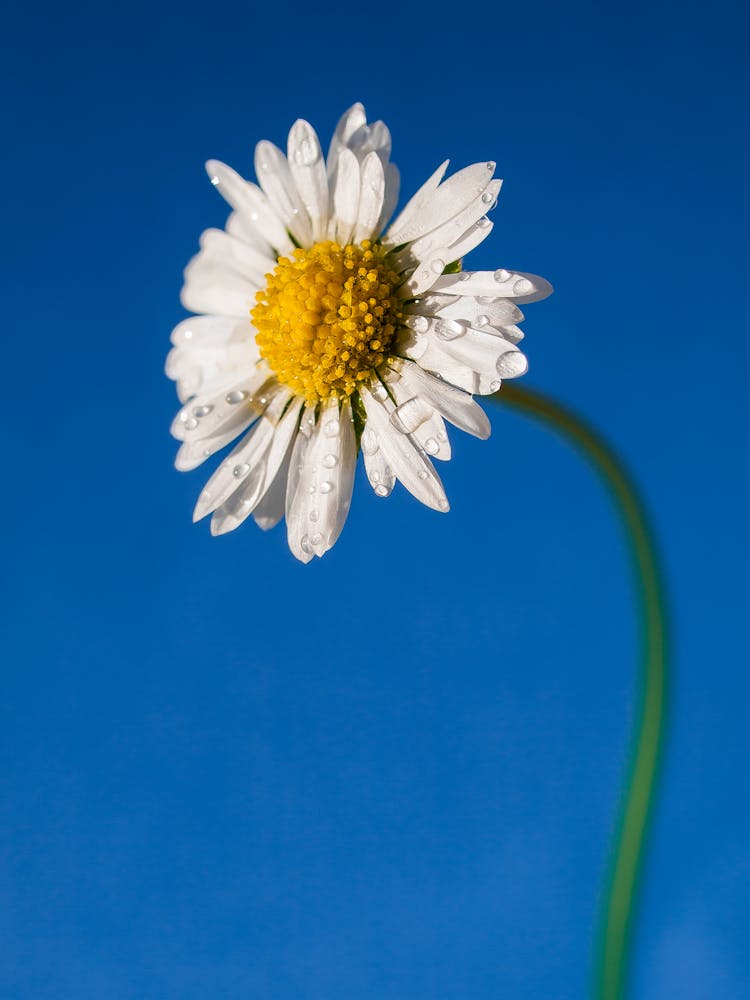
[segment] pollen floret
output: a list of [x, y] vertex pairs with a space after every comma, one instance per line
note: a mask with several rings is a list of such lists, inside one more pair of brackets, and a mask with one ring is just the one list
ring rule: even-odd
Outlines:
[[289, 256], [281, 257], [274, 272], [267, 276], [267, 286], [257, 293], [251, 318], [257, 332], [256, 341], [259, 351], [279, 380], [311, 404], [332, 397], [347, 398], [363, 383], [370, 381], [376, 369], [388, 359], [390, 346], [402, 321], [397, 287], [403, 279], [388, 264], [384, 248], [365, 239], [361, 244], [341, 246], [331, 241], [317, 243], [307, 250], [297, 249]]

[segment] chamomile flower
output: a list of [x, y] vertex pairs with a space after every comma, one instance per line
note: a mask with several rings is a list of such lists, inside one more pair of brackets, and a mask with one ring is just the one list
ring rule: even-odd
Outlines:
[[507, 270], [463, 272], [460, 261], [489, 235], [492, 225], [486, 213], [495, 205], [501, 184], [492, 161], [473, 164], [445, 179], [447, 160], [421, 187], [387, 229], [399, 192], [399, 172], [390, 160], [391, 136], [382, 121], [368, 126], [363, 106], [357, 103], [340, 119], [325, 159], [315, 130], [299, 119], [289, 133], [287, 155], [267, 140], [257, 144], [255, 159], [256, 185], [219, 161], [207, 162], [209, 178], [233, 209], [223, 230], [207, 229], [200, 238], [200, 251], [187, 266], [181, 302], [194, 315], [174, 328], [167, 368], [183, 404], [171, 428], [181, 443], [176, 460], [178, 470], [192, 469], [239, 437], [199, 495], [194, 519], [211, 514], [212, 534], [231, 532], [251, 515], [262, 529], [271, 528], [285, 516], [290, 549], [303, 563], [330, 550], [342, 530], [351, 501], [357, 455], [361, 451], [368, 480], [378, 496], [388, 497], [397, 480], [427, 507], [446, 512], [450, 506], [433, 461], [451, 458], [446, 422], [483, 439], [491, 433], [488, 418], [472, 397], [497, 392], [503, 379], [524, 374], [527, 361], [519, 349], [521, 304], [546, 297], [552, 288], [540, 277]]

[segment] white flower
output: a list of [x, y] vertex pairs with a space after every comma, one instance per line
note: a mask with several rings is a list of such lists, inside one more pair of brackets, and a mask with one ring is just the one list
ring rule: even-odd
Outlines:
[[207, 229], [186, 272], [181, 302], [196, 316], [177, 324], [166, 366], [183, 404], [171, 430], [182, 443], [175, 462], [179, 470], [191, 470], [243, 433], [198, 497], [195, 520], [212, 513], [211, 532], [218, 535], [237, 528], [251, 513], [262, 528], [270, 528], [286, 515], [289, 546], [303, 563], [330, 550], [340, 534], [350, 506], [357, 454], [361, 448], [368, 478], [378, 496], [388, 496], [397, 478], [420, 501], [439, 512], [449, 510], [445, 492], [431, 460], [451, 458], [445, 421], [482, 439], [490, 435], [489, 421], [471, 395], [496, 393], [502, 380], [524, 373], [527, 361], [519, 349], [521, 304], [545, 297], [552, 289], [544, 279], [512, 271], [470, 272], [460, 270], [461, 258], [485, 239], [493, 227], [486, 214], [495, 204], [500, 188], [492, 161], [474, 164], [443, 181], [447, 160], [423, 185], [383, 235], [398, 198], [399, 172], [389, 160], [392, 138], [382, 121], [368, 126], [363, 105], [355, 104], [340, 120], [325, 160], [316, 133], [306, 121], [296, 121], [288, 136], [288, 157], [268, 141], [258, 143], [255, 159], [257, 186], [216, 160], [206, 164], [210, 179], [233, 209], [223, 230]]

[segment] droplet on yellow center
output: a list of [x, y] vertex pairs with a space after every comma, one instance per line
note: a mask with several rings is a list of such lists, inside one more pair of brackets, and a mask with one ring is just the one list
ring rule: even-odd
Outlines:
[[335, 395], [341, 398], [351, 395], [360, 384], [369, 380], [386, 358], [396, 332], [403, 320], [396, 288], [402, 279], [388, 265], [383, 248], [368, 241], [343, 247], [329, 241], [316, 244], [308, 250], [296, 249], [290, 257], [281, 257], [264, 290], [258, 291], [251, 318], [256, 330], [256, 341], [260, 352], [280, 381], [311, 403]]

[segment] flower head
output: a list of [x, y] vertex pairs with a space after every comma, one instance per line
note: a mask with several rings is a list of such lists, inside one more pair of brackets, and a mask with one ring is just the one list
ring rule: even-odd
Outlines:
[[398, 201], [399, 175], [390, 158], [391, 136], [382, 121], [368, 126], [363, 106], [355, 104], [340, 120], [325, 159], [314, 129], [301, 119], [290, 129], [287, 157], [269, 141], [258, 143], [255, 160], [257, 186], [216, 160], [206, 164], [210, 179], [233, 209], [223, 230], [209, 229], [200, 237], [201, 250], [186, 268], [181, 302], [196, 315], [175, 327], [166, 368], [183, 403], [171, 431], [182, 443], [176, 458], [177, 469], [190, 470], [243, 434], [200, 493], [194, 519], [212, 514], [211, 533], [222, 534], [239, 526], [250, 514], [263, 529], [286, 517], [289, 548], [304, 563], [330, 549], [340, 535], [350, 504], [358, 451], [376, 495], [388, 496], [397, 479], [419, 500], [438, 511], [448, 511], [447, 497], [431, 459], [451, 458], [445, 421], [482, 439], [490, 435], [489, 421], [471, 396], [497, 392], [503, 379], [523, 374], [527, 361], [519, 349], [521, 312], [517, 305], [545, 297], [552, 289], [544, 279], [512, 271], [474, 272], [462, 270], [461, 261], [493, 228], [486, 214], [495, 204], [500, 188], [493, 162], [474, 164], [444, 180], [447, 160], [421, 187], [386, 231], [385, 227]]

